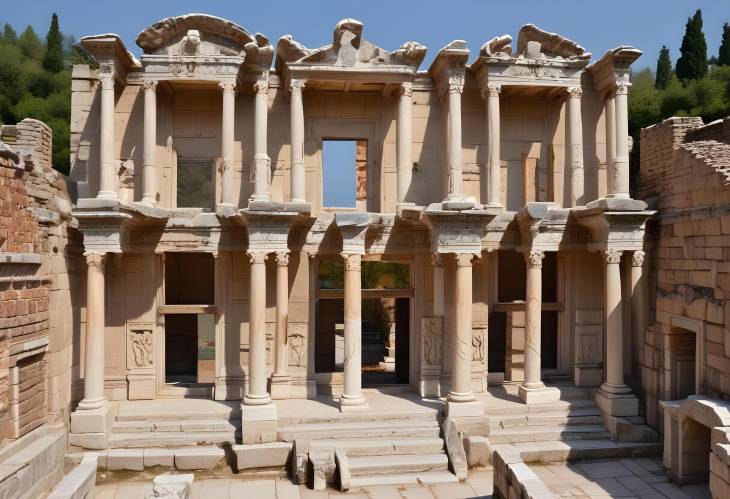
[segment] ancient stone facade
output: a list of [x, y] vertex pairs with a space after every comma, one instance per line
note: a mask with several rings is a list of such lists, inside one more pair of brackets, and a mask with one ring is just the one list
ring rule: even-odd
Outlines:
[[77, 249], [80, 241], [70, 242], [71, 204], [64, 177], [50, 167], [51, 131], [43, 122], [27, 119], [13, 126], [5, 125], [0, 130], [0, 429], [0, 460], [3, 464], [0, 479], [0, 497], [35, 497], [49, 488], [63, 473], [63, 457], [66, 445], [66, 430], [71, 409], [73, 374], [73, 344], [78, 341], [78, 315], [73, 313], [73, 304], [79, 302], [71, 290], [74, 286], [74, 245]]
[[724, 497], [730, 490], [727, 453], [727, 398], [730, 393], [730, 301], [730, 195], [727, 172], [730, 165], [730, 120], [721, 120], [705, 125], [700, 118], [672, 118], [642, 130], [639, 195], [659, 211], [651, 222], [647, 255], [651, 260], [652, 310], [644, 336], [635, 339], [642, 344], [643, 355], [638, 359], [649, 423], [663, 428], [665, 439], [665, 463], [680, 481], [690, 481], [705, 477], [711, 469], [710, 486], [715, 497]]

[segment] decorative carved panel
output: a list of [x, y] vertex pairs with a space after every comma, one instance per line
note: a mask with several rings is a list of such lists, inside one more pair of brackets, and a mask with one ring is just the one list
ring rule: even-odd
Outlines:
[[427, 365], [441, 365], [443, 356], [443, 321], [441, 317], [424, 317], [422, 320], [422, 332], [423, 344], [422, 355], [423, 363]]

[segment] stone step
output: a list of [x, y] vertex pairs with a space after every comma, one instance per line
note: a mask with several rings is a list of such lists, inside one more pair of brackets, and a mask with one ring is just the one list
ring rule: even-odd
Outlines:
[[584, 439], [583, 440], [593, 439], [594, 440], [611, 438], [608, 430], [602, 425], [578, 425], [574, 426], [557, 427], [553, 426], [535, 426], [504, 429], [498, 429], [490, 432], [489, 439], [491, 443], [496, 444], [507, 443], [530, 442], [554, 441]]
[[562, 400], [555, 402], [544, 404], [534, 404], [528, 405], [524, 404], [492, 405], [485, 403], [485, 415], [492, 416], [529, 414], [530, 413], [565, 412], [579, 409], [596, 408], [597, 406], [593, 400], [580, 398], [578, 399], [572, 399], [568, 401]]
[[530, 426], [560, 426], [583, 425], [600, 425], [604, 423], [600, 409], [596, 408], [581, 408], [579, 409], [572, 409], [565, 412], [557, 411], [530, 413], [518, 415], [506, 415], [490, 417], [490, 428], [494, 429], [499, 428], [506, 428]]
[[216, 444], [227, 443], [236, 444], [235, 431], [228, 431], [222, 432], [218, 431], [196, 432], [156, 432], [148, 431], [146, 432], [134, 432], [114, 433], [109, 437], [108, 444], [108, 448], [133, 448], [156, 447], [169, 447], [192, 446], [203, 444]]
[[227, 420], [214, 419], [200, 420], [191, 420], [181, 419], [179, 420], [125, 420], [115, 422], [112, 428], [112, 433], [130, 433], [153, 432], [223, 432], [227, 431], [236, 432], [236, 427]]
[[[632, 458], [661, 456], [662, 452], [662, 444], [658, 442], [644, 443], [617, 442], [609, 440], [569, 440], [564, 441], [527, 442], [517, 443], [511, 445], [519, 451], [523, 460], [527, 462], [559, 462], [571, 460]], [[494, 445], [499, 448], [502, 445]]]
[[313, 440], [324, 439], [369, 438], [402, 437], [437, 437], [440, 433], [440, 428], [436, 420], [419, 420], [413, 421], [406, 420], [400, 421], [345, 422], [305, 424], [296, 424], [278, 427], [279, 438], [284, 441], [291, 442], [298, 438], [305, 438]]
[[369, 456], [353, 457], [348, 457], [350, 474], [353, 478], [359, 476], [388, 475], [408, 473], [415, 473], [431, 471], [444, 471], [448, 469], [448, 457], [443, 453], [437, 453], [433, 454], [407, 455]]
[[394, 485], [421, 484], [425, 485], [449, 483], [458, 483], [456, 476], [447, 471], [431, 471], [427, 472], [394, 474], [388, 475], [373, 475], [353, 476], [351, 479], [351, 488], [383, 485]]
[[444, 453], [444, 444], [442, 439], [437, 437], [415, 438], [381, 439], [364, 438], [342, 439], [329, 439], [313, 440], [310, 445], [312, 449], [342, 449], [346, 451], [348, 457], [372, 456], [422, 454]]
[[[307, 424], [330, 423], [388, 421], [436, 421], [437, 411], [408, 411], [398, 410], [389, 412], [362, 412], [341, 413], [334, 416], [303, 415], [289, 416], [279, 416], [278, 421], [279, 426]], [[383, 387], [381, 391], [388, 391], [388, 393], [399, 393], [408, 390], [396, 385], [388, 387]]]

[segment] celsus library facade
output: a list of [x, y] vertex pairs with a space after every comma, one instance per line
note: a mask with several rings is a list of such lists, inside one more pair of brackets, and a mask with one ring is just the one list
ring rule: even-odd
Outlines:
[[[649, 312], [649, 288], [644, 273], [645, 222], [654, 212], [630, 196], [627, 100], [630, 66], [642, 53], [624, 45], [595, 58], [576, 42], [525, 24], [513, 44], [511, 36], [494, 37], [476, 51], [458, 39], [433, 52], [426, 68], [427, 47], [411, 40], [398, 47], [378, 47], [358, 20], [345, 19], [313, 50], [287, 35], [275, 42], [229, 21], [199, 13], [165, 19], [142, 30], [135, 41], [143, 54], [136, 59], [117, 35], [87, 36], [79, 42], [96, 63], [73, 67], [70, 182], [83, 260], [78, 375], [72, 391], [80, 402], [71, 415], [71, 445], [105, 450], [122, 431], [130, 407], [174, 407], [181, 400], [219, 401], [236, 423], [231, 443], [253, 445], [288, 440], [281, 428], [293, 422], [292, 409], [325, 399], [343, 418], [376, 410], [382, 393], [441, 403], [442, 413], [475, 434], [489, 406], [488, 388], [510, 385], [515, 401], [526, 406], [558, 402], [564, 386], [590, 394], [605, 421], [637, 422], [639, 400], [629, 384], [640, 374], [643, 334]], [[606, 424], [613, 436], [621, 425]]]

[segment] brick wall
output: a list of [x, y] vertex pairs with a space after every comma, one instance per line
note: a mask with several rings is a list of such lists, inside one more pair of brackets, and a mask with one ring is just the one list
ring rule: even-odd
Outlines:
[[730, 116], [723, 119], [717, 120], [708, 124], [688, 131], [686, 135], [686, 141], [714, 140], [719, 142], [730, 143]]
[[644, 198], [653, 197], [652, 204], [659, 210], [650, 227], [652, 255], [651, 280], [655, 294], [652, 313], [653, 323], [647, 330], [642, 362], [642, 385], [646, 402], [648, 423], [660, 427], [661, 419], [657, 405], [659, 400], [682, 398], [697, 391], [692, 380], [697, 379], [701, 393], [720, 398], [730, 398], [730, 178], [727, 171], [730, 166], [730, 144], [714, 140], [706, 140], [708, 136], [722, 137], [730, 127], [730, 121], [723, 122], [723, 127], [713, 126], [711, 130], [704, 126], [699, 118], [672, 118], [641, 131], [641, 158], [639, 191]]

